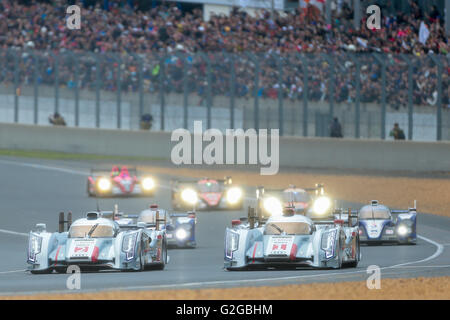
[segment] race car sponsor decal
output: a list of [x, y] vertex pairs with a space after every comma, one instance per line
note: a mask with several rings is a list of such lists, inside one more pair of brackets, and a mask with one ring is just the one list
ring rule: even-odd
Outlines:
[[92, 256], [93, 251], [95, 248], [95, 239], [88, 240], [82, 239], [84, 240], [74, 240], [69, 251], [69, 256], [71, 259], [82, 258], [88, 258]]
[[205, 193], [201, 194], [201, 197], [208, 205], [213, 206], [217, 205], [219, 202], [221, 198], [222, 194], [220, 193], [210, 192], [212, 193]]
[[277, 255], [288, 256], [290, 253], [293, 244], [294, 238], [293, 236], [272, 236], [269, 240], [267, 251], [268, 256], [269, 255]]

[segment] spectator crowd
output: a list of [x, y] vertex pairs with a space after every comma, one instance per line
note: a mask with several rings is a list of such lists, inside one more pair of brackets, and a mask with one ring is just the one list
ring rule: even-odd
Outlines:
[[[355, 30], [352, 25], [353, 13], [349, 7], [334, 15], [332, 25], [327, 25], [323, 14], [312, 6], [285, 13], [271, 13], [262, 9], [253, 16], [235, 7], [229, 16], [213, 14], [209, 20], [204, 22], [202, 10], [196, 9], [184, 12], [171, 2], [143, 10], [137, 6], [129, 6], [133, 1], [107, 1], [106, 9], [103, 1], [85, 1], [90, 4], [81, 9], [81, 30], [68, 30], [65, 19], [68, 1], [25, 1], [1, 0], [0, 5], [0, 57], [4, 62], [0, 67], [0, 83], [18, 83], [31, 86], [36, 79], [41, 84], [53, 85], [57, 79], [59, 85], [71, 88], [77, 85], [81, 88], [94, 90], [99, 85], [101, 89], [111, 91], [138, 92], [141, 78], [144, 92], [187, 92], [197, 94], [203, 103], [210, 87], [212, 96], [229, 95], [232, 88], [237, 97], [257, 96], [276, 99], [280, 93], [285, 98], [302, 100], [305, 93], [304, 74], [307, 70], [308, 100], [327, 101], [332, 97], [337, 102], [354, 102], [357, 96], [356, 67], [360, 70], [360, 96], [362, 102], [381, 102], [382, 70], [380, 62], [386, 63], [387, 101], [391, 107], [398, 109], [408, 104], [408, 62], [412, 65], [413, 103], [419, 105], [437, 105], [438, 69], [429, 55], [436, 55], [444, 65], [442, 77], [443, 82], [444, 104], [449, 104], [450, 46], [445, 32], [443, 18], [435, 7], [426, 15], [414, 0], [409, 3], [409, 13], [398, 13], [394, 15], [383, 15], [381, 29], [369, 30], [363, 17], [360, 30]], [[429, 34], [425, 39], [419, 37], [422, 21]], [[308, 65], [301, 58], [303, 53], [308, 59]], [[19, 70], [18, 79], [14, 71], [18, 65]], [[258, 85], [254, 80], [258, 71]]]

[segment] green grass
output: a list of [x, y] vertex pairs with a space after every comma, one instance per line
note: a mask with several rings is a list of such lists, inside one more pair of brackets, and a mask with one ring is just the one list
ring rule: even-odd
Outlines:
[[25, 158], [35, 158], [57, 160], [121, 160], [148, 161], [165, 161], [168, 159], [153, 157], [124, 156], [115, 156], [95, 154], [66, 153], [62, 152], [51, 151], [31, 150], [22, 150], [0, 149], [0, 156], [22, 157]]

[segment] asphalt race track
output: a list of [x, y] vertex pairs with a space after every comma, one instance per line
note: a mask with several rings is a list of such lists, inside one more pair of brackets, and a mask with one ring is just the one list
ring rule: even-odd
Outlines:
[[[418, 233], [420, 237], [416, 246], [402, 246], [362, 247], [362, 260], [356, 269], [349, 268], [340, 270], [279, 270], [228, 272], [223, 270], [223, 240], [225, 227], [230, 225], [231, 220], [247, 214], [243, 212], [231, 211], [198, 212], [197, 235], [198, 247], [194, 249], [173, 249], [169, 251], [170, 262], [163, 271], [128, 272], [111, 271], [95, 273], [82, 273], [81, 278], [81, 291], [90, 291], [113, 289], [131, 290], [146, 289], [167, 289], [272, 285], [302, 283], [348, 281], [365, 281], [369, 275], [365, 272], [368, 266], [375, 265], [381, 267], [381, 277], [450, 276], [450, 218], [421, 214], [419, 207], [418, 226]], [[2, 177], [2, 182], [0, 201], [0, 294], [40, 293], [49, 292], [74, 292], [66, 289], [67, 274], [33, 275], [25, 271], [26, 265], [27, 233], [39, 222], [47, 223], [47, 230], [57, 230], [58, 212], [71, 210], [74, 214], [74, 219], [82, 217], [86, 211], [97, 209], [96, 200], [88, 197], [86, 193], [86, 177], [92, 165], [88, 162], [76, 162], [24, 159], [4, 157], [0, 159], [0, 170]], [[98, 202], [102, 210], [112, 210], [114, 203], [118, 203], [120, 210], [129, 213], [137, 213], [152, 203], [158, 203], [160, 207], [170, 209], [170, 193], [168, 187], [170, 176], [158, 176], [160, 187], [153, 198], [102, 199]], [[249, 197], [254, 195], [252, 188], [247, 188]], [[246, 205], [252, 204], [252, 200], [248, 199]]]

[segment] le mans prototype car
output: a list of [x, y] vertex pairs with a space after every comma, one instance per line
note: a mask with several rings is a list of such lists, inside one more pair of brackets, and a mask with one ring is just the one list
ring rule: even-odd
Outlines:
[[156, 188], [155, 180], [149, 176], [138, 177], [136, 168], [132, 168], [128, 169], [125, 165], [121, 168], [114, 166], [111, 170], [93, 169], [91, 170], [91, 174], [88, 178], [87, 185], [87, 192], [89, 196], [94, 197], [128, 196], [135, 196], [139, 195], [146, 196], [152, 196]]
[[233, 185], [231, 177], [227, 177], [223, 180], [219, 180], [206, 178], [196, 181], [172, 181], [172, 207], [176, 209], [199, 210], [234, 209], [242, 209], [244, 197], [243, 190], [239, 187]]
[[150, 224], [154, 223], [156, 216], [156, 211], [159, 211], [159, 217], [165, 219], [165, 225], [160, 227], [166, 231], [167, 243], [169, 247], [186, 248], [195, 248], [196, 246], [195, 229], [197, 220], [195, 212], [177, 213], [170, 213], [163, 209], [158, 209], [158, 205], [152, 204], [149, 209], [144, 210], [138, 215], [130, 215], [132, 214], [124, 215], [119, 213], [116, 218], [118, 223], [121, 225], [133, 224], [137, 219], [137, 222], [144, 222]]
[[414, 207], [407, 210], [390, 210], [387, 206], [379, 204], [378, 200], [372, 200], [370, 204], [362, 207], [359, 211], [360, 238], [362, 243], [371, 244], [395, 243], [402, 244], [416, 244], [417, 240], [416, 229], [417, 217], [416, 202], [414, 202]]
[[263, 187], [257, 187], [257, 198], [261, 200], [258, 202], [259, 206], [258, 210], [260, 210], [263, 217], [266, 216], [271, 216], [271, 212], [276, 211], [281, 212], [283, 207], [290, 207], [294, 209], [295, 214], [301, 214], [305, 215], [309, 212], [314, 211], [320, 211], [321, 217], [327, 211], [332, 210], [331, 201], [329, 198], [324, 196], [324, 188], [322, 184], [316, 184], [315, 188], [299, 188], [292, 185], [285, 189], [266, 189]]
[[[68, 214], [67, 221], [64, 217], [64, 213], [60, 213], [59, 222], [59, 232], [52, 233], [47, 231], [45, 224], [37, 224], [34, 231], [30, 231], [27, 262], [30, 273], [50, 273], [54, 270], [59, 273], [65, 273], [67, 268], [72, 265], [77, 265], [82, 270], [94, 270], [109, 269], [142, 271], [148, 267], [162, 270], [168, 262], [166, 232], [159, 227], [165, 223], [163, 219], [157, 218], [155, 224], [139, 223], [135, 225], [119, 225], [115, 220], [113, 212], [88, 212], [85, 218], [79, 219], [72, 223], [72, 214]], [[66, 231], [63, 230], [66, 224]]]
[[225, 242], [224, 267], [228, 270], [246, 270], [254, 268], [283, 267], [338, 268], [345, 266], [356, 267], [361, 258], [359, 238], [359, 228], [357, 223], [353, 223], [353, 219], [358, 215], [348, 214], [347, 224], [343, 219], [336, 219], [333, 214], [324, 216], [321, 220], [317, 219], [313, 220], [303, 215], [295, 214], [293, 207], [286, 207], [281, 212], [276, 209], [271, 211], [272, 215], [266, 218], [253, 208], [249, 208], [248, 217], [232, 221], [232, 227], [226, 229]]

